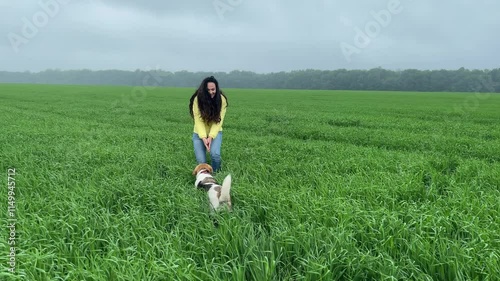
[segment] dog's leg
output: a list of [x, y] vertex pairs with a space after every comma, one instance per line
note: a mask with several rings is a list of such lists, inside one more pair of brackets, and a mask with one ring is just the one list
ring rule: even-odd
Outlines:
[[221, 195], [219, 199], [220, 202], [226, 202], [229, 210], [232, 211], [231, 197], [230, 194], [232, 179], [230, 174], [228, 175], [227, 175], [223, 181], [221, 192]]
[[213, 211], [217, 211], [217, 208], [218, 210], [220, 204], [219, 201], [219, 193], [216, 189], [218, 188], [216, 187], [212, 187], [208, 192], [208, 196], [211, 207]]

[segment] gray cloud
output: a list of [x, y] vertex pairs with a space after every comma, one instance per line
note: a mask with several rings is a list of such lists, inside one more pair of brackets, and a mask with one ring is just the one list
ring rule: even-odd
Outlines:
[[492, 68], [500, 67], [497, 52], [500, 42], [495, 32], [500, 29], [500, 22], [495, 11], [500, 10], [500, 3], [496, 1], [463, 1], [362, 0], [351, 3], [333, 0], [304, 1], [224, 0], [159, 1], [105, 0], [56, 0], [18, 1], [0, 0], [0, 34], [4, 37], [0, 42], [0, 70], [21, 71], [27, 70], [38, 71], [49, 68], [70, 69], [122, 69], [129, 70], [159, 67], [166, 70], [213, 71], [249, 70], [259, 72], [286, 71], [311, 68], [318, 69], [352, 69], [380, 67], [395, 69], [417, 68], [421, 69]]

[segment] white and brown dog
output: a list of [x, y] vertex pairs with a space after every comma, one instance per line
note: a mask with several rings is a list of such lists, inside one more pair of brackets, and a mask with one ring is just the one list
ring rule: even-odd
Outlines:
[[203, 189], [207, 192], [210, 204], [213, 211], [217, 211], [222, 203], [226, 203], [229, 210], [232, 210], [231, 197], [230, 199], [231, 179], [231, 174], [227, 175], [224, 179], [222, 185], [219, 185], [213, 177], [212, 175], [213, 171], [212, 167], [208, 164], [203, 163], [196, 166], [193, 171], [193, 175], [196, 176], [195, 187]]

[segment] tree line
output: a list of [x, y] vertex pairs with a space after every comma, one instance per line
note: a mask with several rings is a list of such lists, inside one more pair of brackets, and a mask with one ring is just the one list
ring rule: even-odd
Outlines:
[[144, 86], [149, 87], [197, 87], [204, 77], [212, 75], [216, 77], [224, 88], [257, 88], [280, 89], [353, 90], [403, 91], [442, 92], [500, 92], [500, 68], [489, 70], [471, 70], [463, 68], [456, 70], [419, 70], [415, 69], [397, 70], [390, 70], [379, 68], [374, 68], [367, 70], [349, 70], [345, 69], [329, 70], [318, 70], [312, 69], [266, 73], [262, 74], [249, 71], [236, 70], [229, 72], [197, 72], [181, 71], [173, 72], [156, 69], [148, 71], [144, 70], [127, 71], [121, 70], [63, 70], [53, 69], [37, 72], [14, 72], [0, 71], [0, 83], [29, 83], [52, 84], [115, 85]]

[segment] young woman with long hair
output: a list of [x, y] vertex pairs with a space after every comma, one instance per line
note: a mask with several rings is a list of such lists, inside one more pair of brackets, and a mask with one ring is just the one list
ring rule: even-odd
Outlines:
[[210, 154], [212, 167], [215, 172], [220, 170], [222, 162], [221, 156], [222, 136], [222, 127], [228, 103], [227, 98], [219, 87], [218, 81], [212, 76], [204, 79], [197, 90], [190, 98], [189, 110], [190, 114], [194, 121], [194, 126], [192, 138], [196, 160], [198, 164], [207, 163], [206, 154], [207, 150]]

